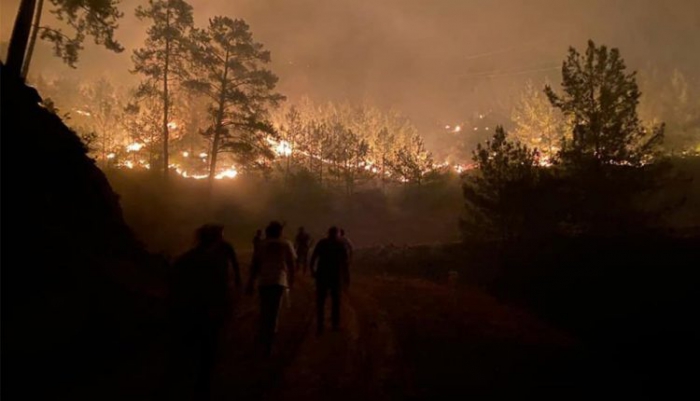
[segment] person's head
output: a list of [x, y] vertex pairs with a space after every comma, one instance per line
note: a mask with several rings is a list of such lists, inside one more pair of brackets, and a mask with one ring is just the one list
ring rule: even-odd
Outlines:
[[342, 228], [340, 228], [339, 231], [341, 237], [344, 237], [345, 235], [345, 230]]
[[337, 239], [339, 234], [339, 230], [338, 229], [336, 226], [333, 226], [329, 228], [328, 233], [328, 238], [333, 239]]
[[223, 239], [223, 234], [224, 226], [220, 225], [212, 224], [206, 224], [196, 229], [196, 241], [198, 246], [206, 246], [211, 245]]
[[281, 237], [283, 229], [283, 225], [279, 222], [277, 221], [273, 221], [268, 224], [268, 225], [265, 230], [266, 239], [267, 238], [277, 239]]

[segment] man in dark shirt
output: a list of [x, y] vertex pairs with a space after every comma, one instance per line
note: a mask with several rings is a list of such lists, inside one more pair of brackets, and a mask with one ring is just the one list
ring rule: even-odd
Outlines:
[[[170, 295], [174, 342], [171, 351], [173, 375], [177, 375], [186, 366], [199, 366], [196, 382], [198, 392], [207, 393], [212, 370], [214, 366], [219, 334], [224, 324], [227, 312], [230, 307], [229, 270], [233, 270], [235, 283], [238, 288], [241, 283], [240, 271], [235, 251], [231, 244], [223, 239], [223, 225], [204, 225], [197, 230], [195, 247], [184, 254], [176, 261], [171, 270]], [[172, 380], [181, 381], [174, 376]], [[191, 358], [199, 359], [194, 362]]]
[[339, 231], [337, 227], [331, 227], [328, 232], [328, 236], [318, 242], [313, 252], [310, 262], [312, 274], [316, 281], [317, 303], [317, 333], [320, 334], [324, 331], [324, 317], [325, 301], [328, 294], [330, 292], [332, 303], [332, 324], [334, 330], [338, 330], [340, 323], [340, 302], [341, 290], [343, 283], [343, 267], [347, 264], [348, 255], [347, 248], [339, 236]]

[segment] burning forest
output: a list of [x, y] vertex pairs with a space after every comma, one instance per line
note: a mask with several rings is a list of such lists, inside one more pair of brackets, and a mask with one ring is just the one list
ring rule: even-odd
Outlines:
[[697, 330], [693, 324], [700, 237], [700, 5], [694, 0], [537, 1], [279, 0], [0, 0], [1, 133], [3, 140], [2, 394], [9, 399], [110, 400], [415, 399], [545, 397], [586, 399], [613, 392], [643, 399], [656, 393], [685, 395], [693, 386]]

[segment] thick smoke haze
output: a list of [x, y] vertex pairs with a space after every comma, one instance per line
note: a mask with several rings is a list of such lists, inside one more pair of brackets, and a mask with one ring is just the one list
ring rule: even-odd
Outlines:
[[[641, 70], [653, 68], [664, 70], [676, 68], [691, 76], [700, 71], [700, 3], [696, 0], [500, 0], [234, 0], [230, 1], [192, 1], [197, 24], [202, 27], [211, 16], [224, 15], [247, 20], [256, 38], [272, 51], [273, 69], [280, 77], [279, 89], [293, 101], [306, 94], [316, 101], [368, 102], [384, 108], [394, 108], [406, 114], [424, 131], [451, 121], [458, 121], [476, 112], [506, 106], [527, 80], [539, 83], [547, 79], [558, 83], [559, 68], [568, 46], [583, 47], [588, 39], [619, 48], [631, 68]], [[89, 44], [81, 54], [77, 70], [72, 70], [50, 55], [51, 50], [45, 43], [38, 48], [31, 74], [74, 74], [87, 80], [105, 75], [130, 86], [138, 80], [127, 71], [133, 66], [130, 59], [133, 49], [141, 46], [146, 25], [136, 20], [133, 11], [143, 0], [123, 0], [121, 8], [125, 15], [116, 36], [127, 49], [119, 55]], [[3, 43], [8, 40], [18, 4], [18, 0], [2, 0], [1, 34]], [[52, 23], [50, 15], [45, 12], [44, 22]]]

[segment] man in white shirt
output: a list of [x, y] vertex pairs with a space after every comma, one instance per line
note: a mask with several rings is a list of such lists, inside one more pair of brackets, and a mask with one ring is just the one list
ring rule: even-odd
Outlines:
[[247, 291], [252, 294], [254, 284], [257, 279], [260, 299], [260, 339], [264, 346], [267, 354], [271, 353], [274, 336], [276, 331], [281, 299], [286, 290], [293, 286], [296, 255], [292, 243], [282, 238], [283, 225], [273, 220], [265, 230], [265, 239], [260, 244], [254, 255], [252, 269]]

